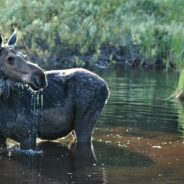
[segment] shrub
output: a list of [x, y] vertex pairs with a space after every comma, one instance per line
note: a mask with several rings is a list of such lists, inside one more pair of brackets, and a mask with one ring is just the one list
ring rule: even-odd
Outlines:
[[167, 0], [163, 1], [157, 0], [136, 0], [132, 1], [128, 0], [70, 0], [51, 0], [19, 0], [15, 1], [11, 0], [0, 0], [1, 6], [0, 32], [5, 36], [10, 35], [13, 29], [18, 29], [18, 34], [20, 41], [18, 46], [24, 50], [31, 53], [47, 63], [49, 58], [58, 53], [64, 53], [68, 50], [73, 50], [78, 53], [83, 54], [91, 52], [98, 52], [103, 45], [108, 45], [117, 48], [127, 48], [131, 50], [134, 46], [138, 47], [144, 58], [151, 61], [156, 58], [160, 58], [168, 62], [178, 63], [179, 65], [183, 65], [183, 54], [184, 36], [183, 27], [184, 11], [183, 13], [184, 0]]

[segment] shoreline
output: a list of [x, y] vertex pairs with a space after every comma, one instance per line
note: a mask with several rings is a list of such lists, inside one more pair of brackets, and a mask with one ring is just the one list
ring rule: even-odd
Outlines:
[[91, 50], [91, 51], [84, 54], [81, 54], [79, 48], [70, 49], [66, 49], [65, 51], [46, 52], [49, 54], [43, 56], [43, 55], [39, 56], [36, 54], [31, 53], [30, 56], [31, 61], [46, 69], [57, 69], [59, 68], [64, 69], [80, 67], [84, 68], [95, 69], [99, 69], [104, 70], [115, 67], [122, 68], [126, 67], [131, 68], [139, 68], [156, 70], [173, 69], [171, 70], [176, 69], [176, 65], [172, 62], [168, 63], [164, 63], [164, 59], [160, 58], [155, 58], [145, 59], [143, 55], [136, 49], [135, 48], [131, 50], [127, 49], [126, 47], [122, 48], [117, 48], [110, 46], [106, 46], [99, 49], [99, 53], [98, 54], [95, 50]]

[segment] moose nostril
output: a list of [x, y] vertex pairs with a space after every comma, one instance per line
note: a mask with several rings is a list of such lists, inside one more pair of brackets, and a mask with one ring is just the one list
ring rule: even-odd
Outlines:
[[44, 74], [37, 74], [36, 76], [35, 74], [33, 80], [36, 87], [38, 88], [42, 88], [46, 87], [47, 83], [46, 79]]
[[10, 56], [7, 58], [8, 64], [13, 65], [14, 65], [15, 61], [15, 58], [12, 56]]
[[37, 75], [34, 79], [34, 82], [37, 87], [41, 86], [40, 85], [40, 80], [38, 76]]
[[47, 81], [44, 71], [41, 75], [40, 79], [41, 81], [42, 88], [45, 88], [47, 85]]

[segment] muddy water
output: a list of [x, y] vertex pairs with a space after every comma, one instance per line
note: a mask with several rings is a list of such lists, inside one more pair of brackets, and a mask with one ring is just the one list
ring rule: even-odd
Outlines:
[[69, 149], [67, 145], [71, 138], [52, 143], [43, 142], [39, 144], [38, 149], [42, 150], [42, 154], [31, 155], [17, 152], [0, 154], [0, 184], [22, 184], [26, 183], [31, 184], [54, 184], [77, 183], [86, 184], [90, 183], [99, 184], [105, 183], [120, 184], [130, 184], [134, 183], [143, 184], [152, 183], [156, 184], [163, 183], [179, 184], [184, 182], [184, 108], [180, 105], [167, 100], [169, 96], [176, 87], [178, 76], [174, 73], [155, 72], [149, 71], [145, 72], [136, 70], [127, 71], [121, 70], [122, 71], [107, 72], [102, 74], [108, 83], [111, 91], [111, 96], [98, 123], [94, 133], [94, 140], [93, 145], [83, 145], [76, 147], [74, 146]]

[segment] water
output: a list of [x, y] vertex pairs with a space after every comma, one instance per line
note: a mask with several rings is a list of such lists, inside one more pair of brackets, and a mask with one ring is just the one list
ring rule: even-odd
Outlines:
[[120, 184], [128, 184], [132, 183], [141, 184], [155, 184], [164, 183], [179, 184], [184, 182], [184, 155], [184, 109], [182, 105], [166, 100], [174, 90], [177, 84], [178, 76], [176, 73], [155, 72], [151, 71], [133, 70], [129, 71], [125, 70], [118, 71], [106, 72], [102, 74], [108, 83], [111, 91], [111, 96], [95, 129], [93, 145], [81, 145], [76, 148], [74, 144], [69, 150], [68, 145], [70, 138], [56, 142], [43, 142], [39, 144], [37, 153], [41, 150], [41, 154], [22, 154], [14, 152], [10, 154], [4, 153], [0, 154], [0, 183], [5, 184], [60, 184], [75, 183], [86, 184], [90, 183], [99, 184], [105, 183]]

